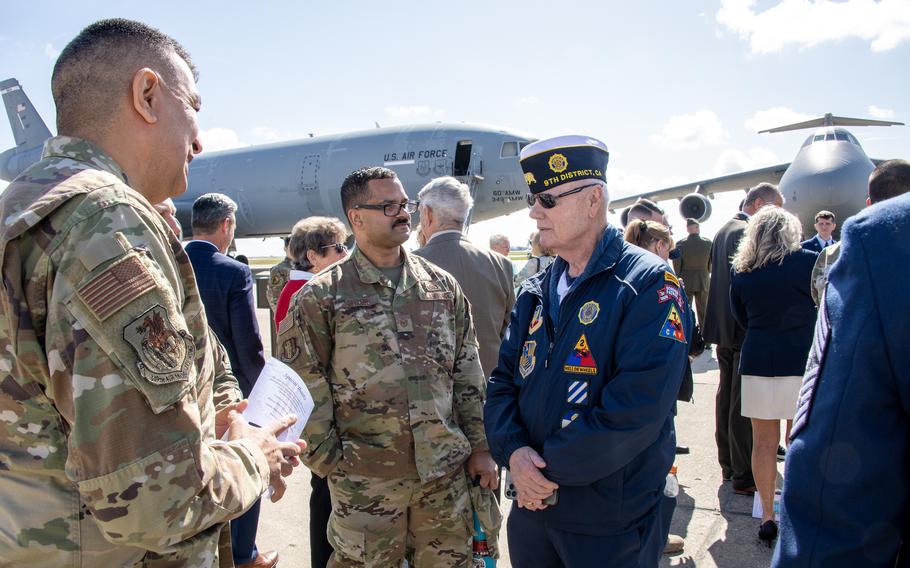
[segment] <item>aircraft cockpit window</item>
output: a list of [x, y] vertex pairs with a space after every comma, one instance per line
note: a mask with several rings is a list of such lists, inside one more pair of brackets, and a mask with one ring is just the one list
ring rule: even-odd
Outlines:
[[504, 142], [501, 149], [501, 158], [505, 158], [516, 157], [519, 155], [519, 148], [517, 142], [512, 141], [510, 142]]
[[824, 140], [825, 138], [825, 134], [818, 134], [816, 135], [815, 135], [813, 140], [816, 141]]
[[831, 141], [835, 140], [835, 133], [833, 132], [827, 132], [826, 135], [825, 139], [829, 141]]
[[851, 134], [853, 133], [846, 132], [848, 139], [851, 143], [855, 145], [860, 146], [860, 144], [858, 140]]
[[801, 149], [807, 147], [807, 146], [812, 144], [813, 140], [813, 136], [811, 134], [804, 142], [801, 147]]
[[835, 132], [836, 140], [843, 141], [849, 141], [849, 139], [846, 132]]

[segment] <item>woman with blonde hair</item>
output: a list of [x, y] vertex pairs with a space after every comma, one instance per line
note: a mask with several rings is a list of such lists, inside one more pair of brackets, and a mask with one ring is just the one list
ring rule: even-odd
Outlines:
[[733, 270], [730, 298], [734, 318], [746, 331], [740, 359], [740, 371], [742, 378], [742, 416], [751, 418], [753, 435], [752, 468], [762, 507], [762, 520], [758, 536], [770, 546], [778, 534], [773, 509], [777, 472], [777, 451], [780, 435], [780, 420], [786, 420], [788, 434], [795, 412], [801, 383], [813, 337], [816, 313], [810, 290], [811, 273], [818, 254], [801, 248], [801, 225], [796, 217], [779, 207], [765, 206], [750, 219], [733, 260]]

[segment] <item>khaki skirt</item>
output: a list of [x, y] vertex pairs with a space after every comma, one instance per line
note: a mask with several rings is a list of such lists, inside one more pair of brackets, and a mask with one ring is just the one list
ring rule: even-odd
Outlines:
[[803, 376], [770, 377], [750, 375], [742, 375], [741, 413], [743, 417], [771, 420], [790, 420], [794, 418]]

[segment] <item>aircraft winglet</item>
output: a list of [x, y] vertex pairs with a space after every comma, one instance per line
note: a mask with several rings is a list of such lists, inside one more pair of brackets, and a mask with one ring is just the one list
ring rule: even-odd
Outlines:
[[759, 133], [773, 133], [796, 130], [832, 126], [882, 126], [905, 125], [901, 122], [835, 116], [828, 112], [822, 117], [816, 118], [801, 122], [759, 131]]
[[14, 77], [0, 82], [0, 90], [13, 133], [16, 146], [35, 147], [40, 147], [46, 139], [52, 136], [46, 125], [22, 89], [18, 81]]

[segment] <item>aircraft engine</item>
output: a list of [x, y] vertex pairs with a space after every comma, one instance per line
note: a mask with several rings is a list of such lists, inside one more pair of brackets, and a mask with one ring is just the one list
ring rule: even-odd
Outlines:
[[707, 220], [710, 216], [712, 212], [712, 207], [710, 201], [706, 196], [696, 193], [691, 193], [682, 198], [679, 205], [679, 212], [683, 218], [693, 218], [701, 222]]

